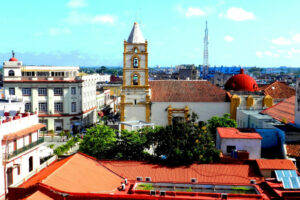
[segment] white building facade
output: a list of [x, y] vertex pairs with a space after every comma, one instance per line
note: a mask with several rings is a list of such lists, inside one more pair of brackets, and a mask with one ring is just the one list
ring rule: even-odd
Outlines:
[[296, 83], [296, 91], [295, 106], [295, 123], [300, 125], [300, 79], [299, 77]]
[[63, 130], [71, 130], [76, 125], [80, 124], [80, 126], [89, 126], [96, 123], [96, 110], [97, 106], [96, 97], [96, 84], [99, 80], [99, 75], [80, 76], [78, 71], [80, 67], [42, 66], [24, 66], [21, 62], [14, 58], [9, 61], [4, 62], [3, 66], [4, 72], [4, 92], [6, 98], [14, 97], [21, 99], [25, 102], [25, 110], [27, 111], [39, 113], [40, 122], [46, 125], [44, 131], [52, 131], [59, 132]]
[[0, 171], [1, 175], [0, 182], [0, 199], [4, 199], [5, 193], [5, 188], [10, 186], [15, 185], [21, 182], [27, 177], [36, 173], [40, 166], [39, 149], [44, 142], [43, 138], [38, 137], [40, 129], [44, 127], [44, 125], [39, 123], [38, 116], [36, 113], [24, 113], [11, 116], [6, 116], [1, 118], [0, 125], [0, 139], [2, 143], [0, 150]]

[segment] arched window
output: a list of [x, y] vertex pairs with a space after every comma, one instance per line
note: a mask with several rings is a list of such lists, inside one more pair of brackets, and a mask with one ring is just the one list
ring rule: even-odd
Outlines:
[[138, 68], [138, 58], [134, 58], [133, 61], [133, 68]]
[[134, 53], [138, 53], [138, 50], [135, 46], [134, 51]]
[[132, 85], [139, 85], [139, 76], [136, 74], [134, 74], [132, 80]]
[[33, 169], [33, 159], [32, 155], [29, 159], [29, 171], [30, 173]]
[[15, 76], [15, 74], [14, 70], [9, 70], [8, 75], [11, 76]]

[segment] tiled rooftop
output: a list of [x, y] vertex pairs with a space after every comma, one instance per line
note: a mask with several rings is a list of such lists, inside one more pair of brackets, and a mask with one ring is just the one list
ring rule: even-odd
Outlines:
[[270, 95], [272, 98], [277, 99], [282, 99], [289, 98], [295, 95], [296, 93], [295, 89], [290, 87], [284, 83], [277, 81], [274, 82], [270, 84], [266, 85], [265, 85], [259, 88], [264, 91], [265, 95]]
[[238, 129], [234, 128], [226, 128], [228, 127], [220, 128], [221, 127], [217, 128], [217, 131], [220, 137], [223, 138], [241, 139], [261, 139], [263, 138], [259, 135], [261, 134], [250, 132], [252, 133], [240, 132]]
[[156, 102], [223, 102], [227, 101], [227, 96], [226, 91], [218, 87], [207, 81], [202, 81], [174, 80], [158, 80], [154, 81], [149, 81], [150, 86], [151, 90], [151, 101]]
[[268, 115], [275, 119], [279, 121], [285, 121], [286, 123], [290, 123], [295, 121], [295, 96], [293, 96], [280, 102], [262, 111], [261, 113], [264, 114]]
[[295, 166], [291, 160], [283, 159], [257, 159], [256, 161], [259, 168], [259, 169], [263, 170], [267, 169], [278, 170], [297, 170], [296, 166]]
[[300, 158], [300, 145], [299, 143], [297, 144], [286, 144], [287, 155], [291, 157], [293, 157]]

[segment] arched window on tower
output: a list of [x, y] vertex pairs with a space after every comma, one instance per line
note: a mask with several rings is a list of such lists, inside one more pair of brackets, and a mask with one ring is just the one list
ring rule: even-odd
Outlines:
[[134, 85], [138, 85], [139, 83], [139, 77], [136, 73], [134, 76], [133, 74], [132, 83]]
[[15, 74], [14, 70], [9, 70], [8, 75], [11, 76], [15, 76]]
[[134, 48], [134, 53], [138, 53], [138, 49], [136, 48]]
[[133, 61], [133, 68], [138, 68], [138, 58], [134, 58]]

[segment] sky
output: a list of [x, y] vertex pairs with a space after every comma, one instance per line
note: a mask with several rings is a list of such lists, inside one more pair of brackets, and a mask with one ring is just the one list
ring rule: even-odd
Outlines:
[[27, 65], [37, 65], [122, 66], [123, 58], [123, 41], [128, 37], [135, 20], [140, 24], [143, 35], [148, 40], [149, 66], [173, 66], [181, 64], [194, 64], [198, 65], [203, 63], [203, 42], [206, 19], [208, 23], [209, 43], [209, 62], [210, 66], [221, 65], [230, 66], [234, 65], [247, 66], [270, 67], [283, 66], [300, 67], [300, 0], [294, 0], [108, 0], [11, 0], [7, 1], [1, 1], [0, 22], [1, 31], [0, 36], [0, 61], [7, 61], [11, 56], [11, 50], [16, 51], [16, 57]]

